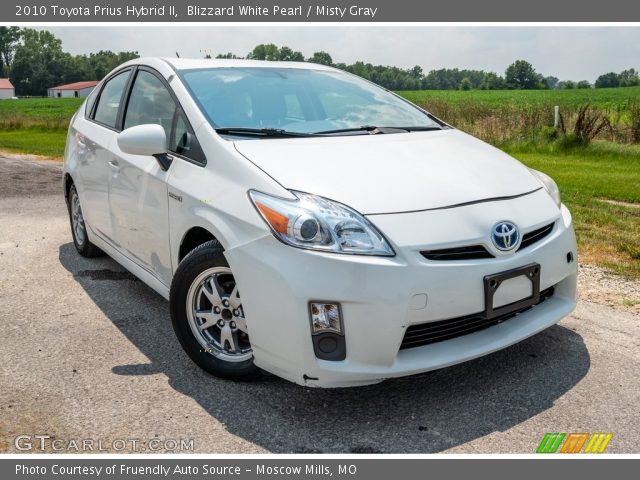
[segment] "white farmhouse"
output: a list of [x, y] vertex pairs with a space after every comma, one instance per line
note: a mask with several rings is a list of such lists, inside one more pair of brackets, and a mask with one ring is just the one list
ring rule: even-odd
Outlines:
[[59, 98], [76, 97], [87, 97], [99, 82], [97, 81], [84, 81], [48, 88], [47, 92], [49, 97]]
[[11, 83], [8, 78], [0, 78], [0, 99], [12, 99], [15, 95], [15, 91], [14, 87]]

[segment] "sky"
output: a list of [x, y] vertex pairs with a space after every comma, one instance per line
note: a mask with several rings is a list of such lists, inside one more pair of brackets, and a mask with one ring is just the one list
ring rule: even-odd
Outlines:
[[350, 26], [328, 27], [292, 26], [156, 27], [138, 26], [132, 27], [46, 27], [62, 40], [64, 49], [73, 54], [84, 54], [101, 50], [136, 50], [143, 56], [161, 56], [202, 57], [207, 50], [215, 54], [230, 52], [244, 56], [259, 43], [274, 43], [279, 46], [285, 45], [302, 52], [307, 57], [320, 50], [329, 52], [335, 62], [352, 63], [359, 60], [375, 64], [392, 65], [404, 68], [420, 65], [426, 72], [433, 69], [454, 68], [482, 69], [503, 74], [508, 65], [517, 59], [524, 59], [532, 63], [538, 72], [546, 76], [552, 75], [562, 79], [594, 81], [600, 74], [630, 68], [640, 69], [640, 27], [468, 27]]

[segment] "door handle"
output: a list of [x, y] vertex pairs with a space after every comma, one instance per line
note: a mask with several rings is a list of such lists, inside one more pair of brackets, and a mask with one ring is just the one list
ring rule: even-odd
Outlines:
[[120, 170], [120, 166], [117, 160], [110, 160], [108, 163], [111, 170], [114, 174], [118, 174]]

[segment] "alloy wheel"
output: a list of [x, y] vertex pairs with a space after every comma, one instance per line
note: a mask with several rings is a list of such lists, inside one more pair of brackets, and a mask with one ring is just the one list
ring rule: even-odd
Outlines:
[[250, 346], [246, 322], [238, 289], [231, 271], [228, 267], [214, 267], [206, 270], [196, 277], [187, 293], [187, 316], [192, 333], [205, 351], [223, 360], [231, 362], [241, 362], [251, 358], [253, 354]]

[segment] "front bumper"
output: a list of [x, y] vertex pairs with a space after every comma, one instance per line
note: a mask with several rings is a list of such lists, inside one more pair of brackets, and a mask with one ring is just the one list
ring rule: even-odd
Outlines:
[[[266, 370], [298, 384], [323, 387], [343, 387], [376, 383], [388, 378], [409, 375], [436, 369], [473, 359], [516, 343], [549, 327], [570, 313], [576, 305], [577, 262], [575, 237], [569, 212], [564, 206], [560, 212], [545, 192], [541, 191], [521, 198], [473, 205], [453, 209], [369, 217], [391, 242], [397, 255], [391, 258], [330, 254], [297, 249], [285, 245], [268, 235], [227, 251], [226, 255], [240, 288], [256, 364]], [[400, 350], [407, 326], [476, 313], [484, 310], [484, 276], [520, 267], [534, 262], [541, 265], [540, 289], [556, 286], [554, 295], [543, 303], [505, 322], [474, 333], [424, 346]], [[524, 232], [555, 220], [554, 230], [541, 241], [515, 254], [488, 259], [449, 261], [428, 261], [419, 252], [430, 247], [442, 248], [472, 242], [485, 242], [492, 225], [503, 219], [513, 220]], [[341, 302], [347, 354], [344, 361], [317, 360], [312, 344], [308, 304], [312, 300]], [[573, 262], [566, 260], [569, 252], [573, 255]]]

